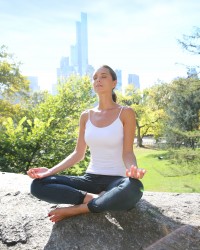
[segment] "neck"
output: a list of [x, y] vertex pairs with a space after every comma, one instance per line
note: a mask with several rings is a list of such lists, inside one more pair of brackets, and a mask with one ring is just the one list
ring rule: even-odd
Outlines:
[[111, 102], [99, 102], [98, 107], [97, 105], [98, 110], [107, 110], [111, 109], [116, 108], [117, 104], [113, 101]]
[[102, 95], [100, 96], [99, 97], [99, 104], [97, 106], [98, 110], [107, 110], [112, 109], [117, 107], [115, 106], [119, 106], [112, 100], [112, 96], [108, 95], [110, 96], [106, 95]]

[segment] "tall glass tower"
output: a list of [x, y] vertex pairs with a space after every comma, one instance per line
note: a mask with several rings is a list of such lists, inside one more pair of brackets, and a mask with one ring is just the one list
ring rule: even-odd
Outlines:
[[88, 65], [88, 39], [87, 22], [87, 14], [85, 13], [81, 13], [81, 49], [82, 72], [84, 74], [86, 74], [87, 69]]
[[75, 47], [77, 51], [76, 53], [77, 57], [77, 70], [78, 72], [81, 76], [86, 74], [88, 66], [88, 41], [87, 22], [87, 14], [85, 13], [81, 13], [81, 21], [76, 22], [76, 45]]
[[115, 72], [117, 76], [117, 82], [116, 89], [120, 91], [122, 91], [122, 71], [120, 69], [116, 69]]
[[79, 74], [80, 76], [87, 75], [91, 75], [93, 72], [93, 67], [92, 69], [90, 65], [88, 65], [88, 42], [87, 21], [87, 14], [85, 13], [81, 13], [81, 21], [77, 21], [76, 24], [76, 41], [75, 45], [71, 45], [70, 50], [70, 58], [66, 57], [62, 57], [60, 63], [60, 68], [57, 69], [57, 78], [62, 81], [69, 77], [72, 74]]
[[139, 76], [135, 74], [128, 74], [128, 84], [133, 84], [136, 89], [140, 89], [140, 87]]

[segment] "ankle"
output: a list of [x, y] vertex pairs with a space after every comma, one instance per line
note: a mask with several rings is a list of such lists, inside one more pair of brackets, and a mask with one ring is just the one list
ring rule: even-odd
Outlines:
[[84, 199], [83, 204], [86, 204], [93, 199], [98, 197], [98, 195], [97, 194], [87, 193]]

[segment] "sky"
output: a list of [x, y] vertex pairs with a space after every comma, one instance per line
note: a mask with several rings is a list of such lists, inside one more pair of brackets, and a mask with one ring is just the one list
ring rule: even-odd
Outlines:
[[87, 13], [88, 21], [88, 55], [89, 63], [96, 69], [105, 63], [115, 69], [121, 69], [123, 77], [123, 84], [126, 85], [129, 73], [139, 75], [140, 83], [142, 89], [150, 86], [159, 81], [169, 82], [177, 77], [187, 77], [185, 65], [192, 66], [199, 65], [199, 61], [198, 56], [192, 55], [182, 49], [177, 40], [182, 39], [184, 34], [188, 35], [192, 34], [194, 27], [200, 27], [200, 0], [72, 0], [0, 0], [0, 45], [6, 45], [9, 52], [14, 53], [17, 60], [22, 62], [21, 68], [22, 74], [29, 76], [38, 76], [40, 88], [51, 90], [52, 84], [56, 84], [56, 70], [59, 66], [61, 57], [70, 55], [70, 46], [75, 44], [76, 40], [76, 21], [80, 21], [81, 15], [81, 11]]

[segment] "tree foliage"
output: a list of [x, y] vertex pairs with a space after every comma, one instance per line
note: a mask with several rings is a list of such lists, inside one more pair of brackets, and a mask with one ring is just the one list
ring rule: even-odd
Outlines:
[[26, 77], [23, 76], [20, 71], [20, 63], [15, 61], [14, 55], [11, 54], [7, 52], [7, 47], [3, 45], [3, 46], [0, 47], [0, 94], [1, 96], [9, 98], [10, 97], [14, 98], [14, 97], [19, 99], [20, 96], [25, 95], [26, 95], [29, 90], [29, 82]]
[[136, 127], [137, 145], [138, 147], [142, 147], [142, 138], [146, 135], [159, 135], [160, 133], [159, 129], [160, 125], [160, 120], [162, 119], [163, 115], [163, 111], [159, 106], [155, 105], [154, 101], [150, 94], [154, 92], [154, 89], [147, 89], [142, 92], [136, 89], [135, 89], [133, 85], [129, 85], [126, 90], [124, 95], [119, 98], [121, 104], [131, 106], [134, 110], [136, 114]]
[[200, 80], [192, 78], [186, 79], [179, 79], [172, 82], [169, 86], [169, 97], [170, 101], [166, 109], [166, 111], [169, 117], [167, 128], [167, 134], [168, 140], [171, 145], [179, 147], [182, 145], [193, 148], [198, 144], [200, 136], [199, 125], [200, 127]]
[[[82, 111], [90, 107], [94, 102], [92, 87], [88, 78], [71, 77], [67, 82], [59, 86], [58, 94], [56, 96], [46, 95], [45, 100], [34, 106], [28, 114], [28, 117], [24, 117], [18, 122], [14, 122], [12, 118], [8, 118], [4, 121], [0, 138], [1, 142], [0, 149], [0, 168], [2, 171], [21, 172], [26, 172], [29, 167], [33, 167], [42, 166], [51, 167], [56, 164], [72, 152], [74, 149], [77, 137], [79, 121], [79, 117]], [[80, 163], [80, 169], [86, 167], [85, 165], [87, 161]], [[73, 168], [69, 170], [73, 172]]]
[[27, 79], [21, 74], [20, 69], [20, 63], [15, 61], [14, 55], [7, 52], [7, 46], [1, 46], [0, 49], [0, 128], [4, 120], [9, 117], [13, 118], [14, 121], [19, 121], [25, 114], [25, 110], [21, 104], [22, 100], [28, 96], [29, 90], [29, 83]]
[[200, 55], [200, 28], [198, 27], [194, 27], [193, 33], [190, 35], [183, 35], [183, 37], [182, 39], [178, 39], [179, 44], [183, 47], [182, 48], [195, 55]]

